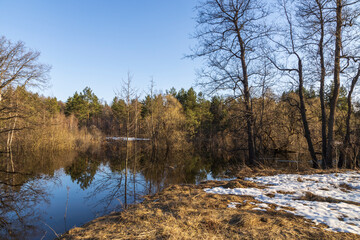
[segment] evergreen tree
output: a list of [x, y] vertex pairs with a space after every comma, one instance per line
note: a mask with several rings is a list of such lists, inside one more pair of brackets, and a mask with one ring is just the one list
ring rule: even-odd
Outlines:
[[80, 126], [89, 125], [91, 118], [92, 118], [100, 114], [101, 110], [101, 106], [100, 102], [98, 98], [92, 91], [89, 87], [86, 87], [79, 95], [76, 91], [73, 97], [68, 98], [66, 103], [65, 110], [65, 114], [68, 116], [72, 114], [79, 120], [79, 124]]

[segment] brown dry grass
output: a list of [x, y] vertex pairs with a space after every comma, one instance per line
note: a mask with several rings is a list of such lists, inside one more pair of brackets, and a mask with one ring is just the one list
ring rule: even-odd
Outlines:
[[[279, 174], [298, 174], [302, 175], [321, 174], [340, 173], [344, 173], [349, 171], [349, 169], [327, 169], [325, 170], [321, 169], [305, 168], [296, 169], [282, 168], [275, 168], [269, 167], [262, 165], [258, 167], [251, 168], [247, 167], [233, 167], [231, 170], [237, 174], [235, 175], [239, 178], [249, 177], [264, 176], [271, 176]], [[300, 182], [304, 180], [300, 176], [298, 180]], [[353, 171], [355, 170], [350, 170]]]
[[314, 194], [310, 192], [306, 192], [305, 195], [297, 199], [300, 200], [312, 201], [325, 202], [334, 203], [338, 203], [342, 202], [355, 205], [360, 206], [360, 203], [351, 201], [341, 200], [330, 197], [324, 197]]
[[[75, 228], [63, 235], [61, 239], [190, 239], [360, 239], [359, 235], [344, 233], [336, 233], [325, 230], [327, 226], [321, 225], [315, 225], [301, 217], [282, 211], [275, 211], [276, 206], [272, 205], [265, 211], [252, 210], [255, 206], [248, 201], [257, 202], [252, 197], [244, 196], [208, 194], [204, 192], [203, 188], [219, 186], [238, 187], [247, 187], [254, 184], [240, 179], [227, 182], [208, 181], [197, 186], [191, 185], [174, 185], [155, 195], [146, 197], [143, 203], [131, 206], [127, 210], [99, 218], [81, 227]], [[227, 207], [230, 202], [236, 202], [240, 203], [235, 210]]]

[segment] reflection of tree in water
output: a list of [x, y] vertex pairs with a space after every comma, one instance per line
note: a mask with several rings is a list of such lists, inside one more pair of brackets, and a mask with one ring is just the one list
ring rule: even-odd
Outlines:
[[97, 159], [95, 158], [93, 154], [87, 152], [85, 153], [81, 153], [76, 157], [71, 165], [65, 168], [65, 173], [69, 175], [70, 175], [71, 179], [73, 182], [75, 181], [80, 185], [81, 189], [85, 190], [86, 189], [90, 186], [99, 167], [101, 162]]
[[96, 206], [101, 205], [106, 207], [107, 211], [118, 210], [129, 204], [139, 201], [142, 195], [151, 194], [156, 192], [172, 184], [189, 183], [196, 183], [202, 180], [206, 179], [208, 173], [211, 165], [206, 165], [201, 157], [192, 154], [191, 151], [178, 151], [174, 152], [168, 151], [158, 151], [155, 153], [144, 148], [137, 154], [133, 155], [129, 158], [128, 169], [129, 173], [127, 177], [125, 175], [125, 166], [124, 149], [117, 149], [118, 157], [112, 155], [108, 160], [108, 167], [100, 168], [95, 179], [92, 183], [88, 197], [89, 200], [93, 198], [101, 196], [100, 200], [96, 201]]
[[100, 196], [101, 194], [101, 199], [99, 199], [92, 204], [94, 208], [101, 205], [103, 208], [104, 213], [106, 213], [115, 210], [115, 206], [116, 204], [122, 208], [122, 206], [128, 203], [121, 200], [125, 199], [125, 195], [128, 191], [124, 191], [125, 177], [125, 172], [110, 172], [103, 168], [100, 168], [97, 177], [93, 183], [90, 191], [87, 197], [90, 202], [92, 198]]
[[[21, 239], [44, 235], [44, 224], [41, 218], [43, 206], [49, 200], [47, 183], [53, 184], [56, 179], [55, 170], [64, 168], [66, 174], [83, 189], [87, 191], [89, 203], [93, 205], [103, 214], [115, 210], [121, 210], [127, 205], [141, 200], [142, 195], [154, 193], [172, 184], [187, 183], [196, 183], [205, 179], [210, 170], [216, 173], [217, 167], [222, 166], [222, 162], [200, 157], [188, 149], [182, 151], [160, 150], [153, 152], [144, 142], [144, 146], [138, 145], [137, 149], [131, 145], [128, 164], [128, 174], [126, 175], [125, 163], [126, 149], [120, 144], [116, 146], [110, 145], [102, 151], [78, 153], [56, 156], [50, 155], [19, 157], [14, 157], [14, 172], [11, 162], [6, 160], [0, 160], [0, 239], [6, 239], [10, 238]], [[52, 231], [49, 227], [45, 228], [49, 235]]]
[[126, 148], [124, 148], [124, 144], [120, 142], [114, 145], [108, 145], [104, 152], [102, 154], [103, 158], [103, 162], [107, 161], [107, 164], [99, 168], [96, 177], [89, 190], [88, 199], [91, 203], [93, 198], [100, 198], [95, 201], [93, 207], [102, 206], [104, 213], [110, 212], [110, 211], [123, 209], [129, 203], [137, 202], [138, 196], [136, 189], [141, 188], [136, 178], [130, 176], [134, 176], [134, 171], [139, 153], [135, 155], [133, 154], [129, 155], [128, 170], [128, 174], [125, 174], [126, 169], [125, 159], [126, 161]]
[[147, 158], [146, 157], [142, 158], [140, 163], [142, 167], [140, 170], [146, 181], [148, 193], [153, 193], [158, 191], [172, 184], [189, 183], [195, 183], [206, 178], [209, 167], [206, 165], [201, 157], [192, 153], [191, 149], [188, 151], [165, 152], [158, 151], [155, 156], [153, 155]]
[[[39, 230], [35, 227], [41, 220], [40, 213], [36, 210], [36, 206], [48, 203], [48, 196], [46, 190], [46, 182], [50, 179], [43, 175], [31, 173], [31, 174], [20, 172], [9, 170], [7, 164], [2, 164], [0, 168], [0, 238], [3, 239], [13, 238], [18, 239], [24, 239], [36, 234], [39, 235]], [[3, 163], [7, 160], [2, 160]]]
[[[37, 154], [22, 155], [13, 157], [14, 169], [13, 171], [10, 160], [4, 157], [0, 159], [0, 239], [27, 239], [33, 236], [41, 236], [46, 235], [42, 227], [47, 224], [41, 220], [43, 212], [39, 209], [44, 209], [44, 204], [48, 204], [50, 197], [48, 192], [49, 186], [60, 183], [55, 171], [62, 168], [70, 164], [73, 160], [76, 153], [72, 152], [60, 153], [56, 154], [44, 151]], [[46, 226], [48, 234], [53, 231]]]

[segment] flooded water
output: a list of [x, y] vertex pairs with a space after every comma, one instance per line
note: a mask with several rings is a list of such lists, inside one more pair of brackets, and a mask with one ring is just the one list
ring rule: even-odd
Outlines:
[[127, 171], [125, 167], [126, 151], [113, 143], [107, 145], [100, 150], [89, 150], [85, 152], [69, 152], [65, 154], [40, 154], [32, 156], [21, 156], [10, 158], [5, 157], [1, 160], [0, 169], [0, 239], [51, 239], [75, 226], [80, 226], [97, 217], [116, 211], [121, 211], [126, 205], [141, 202], [143, 195], [152, 194], [171, 184], [191, 183], [195, 184], [207, 179], [212, 179], [223, 176], [222, 163], [208, 159], [192, 153], [194, 151], [176, 152], [155, 152], [142, 149], [133, 154], [129, 154]]

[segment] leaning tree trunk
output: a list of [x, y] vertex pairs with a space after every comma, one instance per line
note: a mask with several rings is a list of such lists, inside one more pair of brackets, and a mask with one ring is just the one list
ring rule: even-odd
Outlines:
[[303, 94], [303, 77], [302, 62], [300, 58], [298, 58], [298, 66], [299, 88], [298, 92], [300, 103], [300, 111], [304, 129], [304, 135], [307, 141], [308, 147], [309, 152], [311, 156], [313, 169], [314, 168], [319, 168], [318, 163], [315, 151], [313, 145], [311, 137], [311, 133], [309, 127], [309, 125], [307, 119], [305, 102]]
[[351, 132], [350, 124], [352, 109], [351, 98], [352, 100], [352, 94], [356, 84], [360, 76], [360, 65], [359, 63], [358, 71], [356, 75], [352, 80], [350, 89], [347, 98], [347, 102], [348, 110], [347, 108], [346, 127], [346, 134], [343, 143], [343, 148], [340, 154], [338, 165], [339, 168], [342, 168], [345, 162], [346, 162], [346, 167], [349, 168], [353, 168], [352, 163], [351, 161], [346, 161], [346, 153], [350, 147], [350, 130]]

